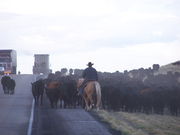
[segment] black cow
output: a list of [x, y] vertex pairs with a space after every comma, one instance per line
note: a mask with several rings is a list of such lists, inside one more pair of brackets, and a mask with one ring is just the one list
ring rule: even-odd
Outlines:
[[39, 80], [30, 84], [32, 84], [32, 93], [35, 100], [35, 104], [38, 105], [39, 103], [39, 96], [41, 99], [41, 106], [43, 103], [43, 99], [44, 87], [44, 83], [42, 79]]
[[10, 78], [12, 77], [8, 76], [3, 76], [1, 80], [1, 83], [3, 87], [4, 94], [14, 94], [14, 89], [16, 85], [15, 82], [16, 81]]
[[78, 100], [77, 94], [76, 81], [72, 78], [69, 76], [64, 76], [66, 77], [62, 77], [60, 81], [62, 82], [61, 88], [62, 92], [63, 93], [62, 98], [64, 102], [64, 108], [69, 107], [76, 107], [77, 103], [77, 98]]
[[55, 108], [53, 107], [57, 108], [57, 104], [60, 98], [61, 98], [62, 92], [60, 87], [60, 83], [57, 81], [49, 80], [51, 81], [47, 81], [46, 84], [45, 91], [46, 89], [46, 94], [49, 99], [51, 106], [51, 108]]
[[9, 82], [8, 88], [9, 92], [9, 94], [12, 94], [10, 95], [14, 94], [14, 91], [16, 84], [14, 79], [11, 79], [7, 82]]

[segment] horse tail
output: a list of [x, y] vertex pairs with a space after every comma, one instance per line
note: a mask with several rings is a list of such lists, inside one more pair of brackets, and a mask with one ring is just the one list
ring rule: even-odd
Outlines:
[[101, 104], [101, 88], [99, 82], [96, 81], [95, 84], [96, 93], [97, 97], [97, 101], [96, 106], [98, 110]]

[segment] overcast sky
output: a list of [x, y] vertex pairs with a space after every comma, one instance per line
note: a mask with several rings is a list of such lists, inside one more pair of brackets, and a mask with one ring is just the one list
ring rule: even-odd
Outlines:
[[140, 68], [142, 67], [147, 68], [151, 66], [155, 63], [159, 63], [161, 65], [167, 64], [175, 61], [180, 60], [180, 0], [0, 0], [0, 49], [14, 49], [17, 51], [18, 59], [18, 69], [23, 73], [32, 73], [32, 69], [34, 58], [34, 54], [50, 54], [50, 65], [54, 72], [64, 67], [84, 69], [89, 61], [93, 62], [98, 71], [107, 71], [111, 72], [118, 71], [122, 72], [127, 69], [128, 70]]

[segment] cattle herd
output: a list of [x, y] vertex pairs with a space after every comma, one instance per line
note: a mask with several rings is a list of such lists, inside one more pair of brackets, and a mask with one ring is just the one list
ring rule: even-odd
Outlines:
[[[126, 72], [122, 73], [118, 72], [110, 73], [106, 72], [102, 73], [103, 72], [98, 72], [99, 80], [102, 90], [102, 108], [104, 109], [118, 111], [135, 112], [139, 112], [149, 114], [155, 113], [158, 114], [166, 114], [178, 116], [180, 113], [180, 81], [179, 83], [180, 77], [180, 73], [173, 73], [154, 75], [153, 72], [147, 74], [143, 77], [139, 77], [135, 76], [136, 74], [133, 76]], [[45, 90], [48, 98], [50, 99], [51, 107], [57, 107], [57, 102], [61, 100], [64, 104], [64, 107], [74, 107], [78, 105], [83, 105], [82, 98], [77, 95], [76, 84], [77, 80], [81, 77], [82, 70], [76, 70], [73, 75], [61, 76], [57, 74], [61, 72], [53, 74], [49, 74], [48, 78], [42, 80], [45, 85]], [[56, 82], [56, 84], [49, 83], [51, 82]], [[62, 107], [61, 101], [60, 106]]]
[[102, 98], [103, 106], [105, 109], [112, 110], [119, 110], [129, 112], [139, 112], [149, 114], [155, 113], [158, 114], [167, 114], [174, 115], [176, 116], [180, 114], [180, 84], [179, 80], [180, 78], [180, 74], [178, 73], [172, 73], [156, 75], [151, 74], [142, 79], [142, 78], [135, 77], [131, 77], [127, 74], [116, 72], [118, 73], [108, 73], [102, 74], [101, 72], [101, 79], [99, 80], [102, 87]]
[[[110, 73], [106, 72], [98, 72], [99, 82], [101, 86], [102, 100], [102, 108], [108, 110], [118, 111], [135, 112], [150, 114], [156, 113], [157, 114], [166, 114], [178, 116], [180, 115], [180, 73], [176, 72], [175, 73], [169, 72], [166, 74], [160, 74], [155, 75], [153, 71], [148, 72], [145, 70], [140, 70], [135, 72], [127, 72], [127, 71], [123, 73], [119, 72]], [[40, 104], [43, 105], [43, 95], [46, 94], [50, 102], [50, 107], [55, 108], [74, 108], [78, 106], [84, 107], [84, 103], [82, 97], [77, 94], [77, 81], [81, 76], [83, 70], [75, 69], [74, 74], [66, 75], [62, 75], [59, 71], [54, 74], [50, 73], [47, 78], [42, 78], [32, 83], [32, 93], [34, 97], [36, 105], [38, 105], [40, 99]], [[4, 94], [13, 94], [15, 86], [15, 81], [8, 76], [4, 76], [1, 80], [3, 86]]]
[[32, 93], [34, 97], [35, 101], [35, 102], [38, 106], [39, 102], [39, 97], [41, 106], [43, 103], [43, 95], [45, 91], [46, 95], [50, 102], [50, 106], [53, 108], [58, 108], [58, 106], [61, 108], [73, 108], [77, 106], [78, 105], [83, 104], [82, 98], [77, 94], [76, 82], [73, 76], [57, 76], [54, 74], [48, 74], [50, 75], [46, 78], [42, 79], [42, 78], [32, 83]]

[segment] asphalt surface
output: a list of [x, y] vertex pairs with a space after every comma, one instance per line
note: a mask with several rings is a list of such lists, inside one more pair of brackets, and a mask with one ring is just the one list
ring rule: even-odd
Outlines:
[[[33, 100], [31, 92], [31, 82], [34, 81], [35, 77], [31, 75], [14, 75], [12, 76], [11, 76], [16, 82], [15, 94], [13, 95], [5, 95], [3, 92], [1, 84], [0, 85], [0, 135], [26, 135], [28, 130], [29, 120], [31, 111], [32, 101]], [[1, 75], [0, 77], [1, 79]]]
[[35, 116], [33, 126], [33, 135], [111, 135], [106, 128], [97, 121], [87, 112], [80, 108], [72, 109], [64, 109], [60, 108], [56, 109], [51, 109], [49, 103], [50, 102], [46, 99], [44, 99], [44, 105], [42, 106], [36, 106], [35, 109]]
[[[111, 135], [108, 131], [102, 124], [97, 121], [87, 112], [80, 108], [72, 109], [51, 109], [48, 101], [46, 95], [44, 95], [44, 102], [43, 106], [35, 106], [34, 111], [33, 123], [32, 128], [32, 135]], [[4, 95], [1, 84], [0, 87], [0, 135], [28, 135], [30, 118], [31, 114], [32, 104], [33, 99], [31, 91], [31, 82], [35, 81], [36, 76], [30, 75], [13, 75], [12, 78], [16, 80], [16, 86], [14, 95]]]

